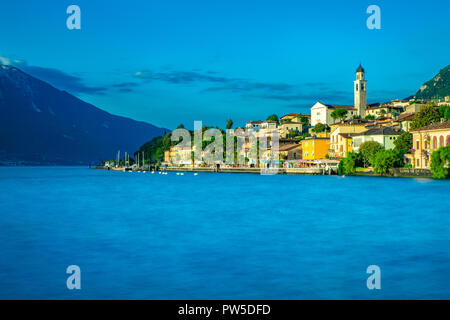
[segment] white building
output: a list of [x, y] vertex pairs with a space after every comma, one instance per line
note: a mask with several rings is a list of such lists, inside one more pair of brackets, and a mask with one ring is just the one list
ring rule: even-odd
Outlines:
[[331, 117], [331, 112], [339, 108], [348, 110], [347, 119], [351, 119], [355, 116], [359, 116], [362, 118], [364, 118], [366, 114], [367, 100], [367, 82], [365, 79], [365, 71], [360, 64], [356, 71], [356, 79], [354, 82], [354, 106], [348, 105], [332, 105], [324, 104], [318, 101], [311, 109], [311, 125], [314, 126], [319, 123], [325, 124], [329, 125], [334, 123], [334, 121]]
[[335, 110], [340, 108], [348, 110], [347, 119], [351, 118], [357, 114], [357, 110], [352, 106], [348, 105], [327, 105], [320, 102], [316, 102], [316, 103], [311, 109], [311, 125], [314, 126], [319, 123], [330, 125], [336, 121], [331, 117], [331, 113]]
[[394, 142], [401, 133], [400, 131], [395, 130], [391, 127], [380, 127], [378, 128], [373, 128], [361, 133], [355, 134], [353, 136], [353, 151], [358, 152], [360, 145], [365, 142], [369, 141], [373, 141], [377, 142], [382, 145], [386, 149], [392, 149], [395, 147]]

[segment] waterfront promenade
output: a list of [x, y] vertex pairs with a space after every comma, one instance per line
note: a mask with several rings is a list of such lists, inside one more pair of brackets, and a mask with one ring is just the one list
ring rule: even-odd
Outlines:
[[[169, 167], [167, 168], [161, 168], [157, 171], [186, 172], [195, 172], [218, 173], [246, 173], [261, 174], [261, 168], [221, 168], [217, 170], [216, 168], [212, 167]], [[274, 173], [281, 174], [298, 174], [319, 175], [323, 174], [323, 168], [280, 168]], [[94, 169], [110, 170], [121, 171], [128, 171], [124, 168], [111, 168], [99, 166]], [[143, 169], [133, 170], [134, 171], [154, 171], [147, 168]]]
[[[159, 170], [152, 170], [148, 168], [142, 169], [130, 169], [122, 167], [117, 168], [98, 166], [93, 169], [103, 170], [124, 171], [155, 171], [178, 172], [193, 172], [216, 173], [240, 173], [261, 174], [261, 168], [221, 168], [218, 170], [213, 167], [175, 167], [159, 168]], [[403, 177], [428, 178], [432, 178], [431, 170], [427, 169], [401, 168], [396, 168], [394, 169], [389, 169], [389, 173], [381, 176], [393, 177]], [[328, 175], [323, 168], [280, 168], [273, 174], [309, 175]], [[369, 167], [367, 169], [355, 172], [353, 176], [380, 176], [376, 174]], [[337, 174], [335, 167], [330, 174]]]

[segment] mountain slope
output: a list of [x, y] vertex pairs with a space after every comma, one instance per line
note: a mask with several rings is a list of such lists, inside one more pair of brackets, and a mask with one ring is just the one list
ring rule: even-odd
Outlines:
[[112, 115], [65, 92], [61, 91], [42, 81], [28, 75], [15, 67], [0, 65], [0, 161], [19, 161], [27, 163], [56, 164], [82, 164], [114, 158], [117, 151], [133, 153], [144, 143], [154, 137], [163, 134], [164, 130], [150, 124], [133, 120], [128, 118]]
[[432, 79], [423, 84], [420, 88], [415, 95], [415, 98], [429, 100], [434, 99], [445, 98], [446, 96], [450, 96], [450, 65], [443, 69]]

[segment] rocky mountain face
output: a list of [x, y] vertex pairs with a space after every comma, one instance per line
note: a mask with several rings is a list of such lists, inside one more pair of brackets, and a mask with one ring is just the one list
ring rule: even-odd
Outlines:
[[435, 99], [443, 99], [447, 96], [450, 96], [450, 65], [443, 69], [432, 79], [423, 84], [420, 88], [415, 95], [415, 98], [428, 100]]

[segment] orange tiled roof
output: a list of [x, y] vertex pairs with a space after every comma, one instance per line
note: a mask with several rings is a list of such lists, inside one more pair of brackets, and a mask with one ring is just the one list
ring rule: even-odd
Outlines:
[[282, 117], [293, 116], [300, 116], [307, 117], [311, 117], [311, 115], [298, 113], [291, 113], [287, 114], [281, 117], [284, 118]]

